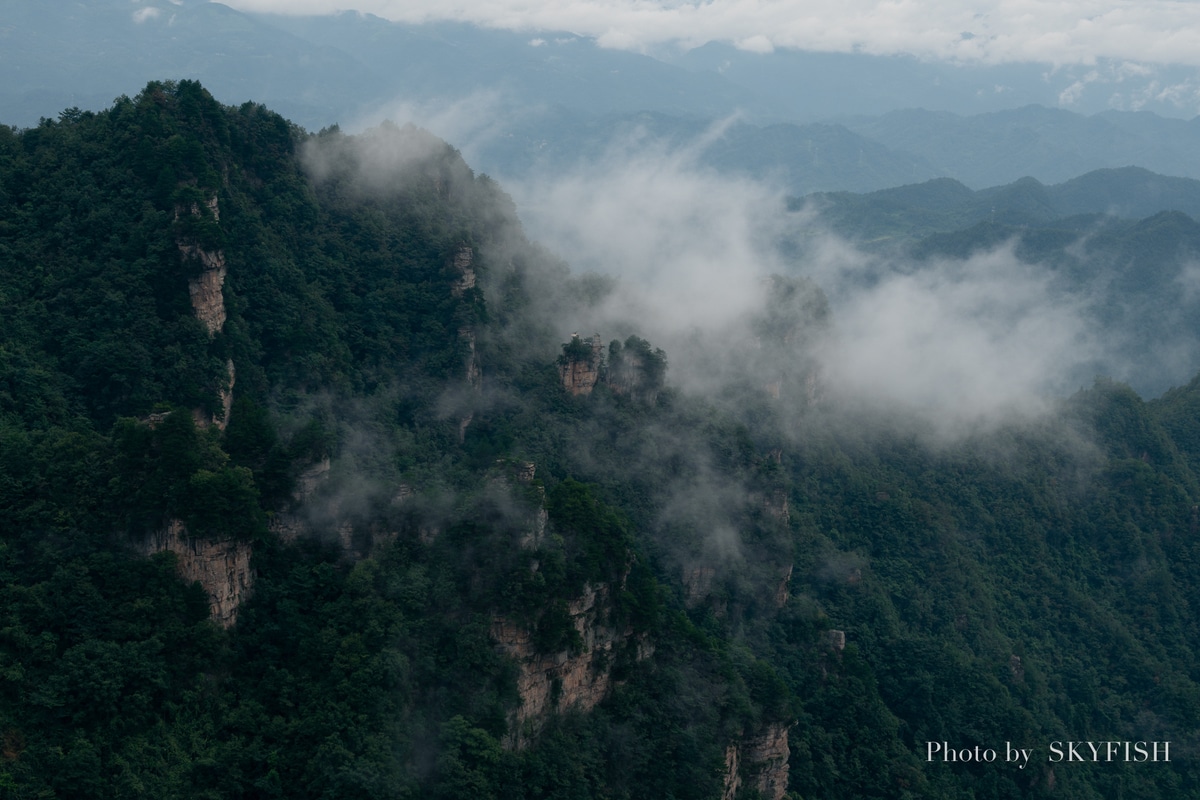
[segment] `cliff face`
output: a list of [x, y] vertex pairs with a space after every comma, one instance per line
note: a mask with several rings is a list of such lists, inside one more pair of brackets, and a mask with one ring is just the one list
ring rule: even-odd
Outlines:
[[766, 800], [782, 800], [787, 790], [789, 775], [788, 725], [776, 722], [767, 726], [753, 735], [744, 737], [727, 747], [725, 753], [725, 773], [722, 800], [734, 800], [743, 784], [751, 786]]
[[142, 552], [147, 555], [167, 551], [175, 553], [178, 574], [186, 582], [198, 581], [208, 594], [210, 614], [214, 621], [227, 628], [236, 624], [239, 605], [252, 593], [255, 575], [250, 565], [252, 551], [248, 542], [229, 540], [207, 540], [191, 537], [180, 520], [171, 520], [166, 528], [151, 535], [143, 542]]
[[452, 293], [454, 297], [459, 298], [467, 291], [475, 287], [476, 283], [476, 275], [473, 268], [474, 254], [472, 248], [463, 245], [456, 251], [453, 262], [453, 268], [458, 276], [452, 285]]
[[559, 372], [563, 387], [574, 396], [589, 395], [598, 383], [603, 360], [603, 343], [598, 333], [587, 340], [582, 340], [575, 334], [559, 362]]
[[631, 335], [623, 344], [614, 340], [609, 351], [610, 362], [607, 380], [614, 394], [628, 397], [633, 401], [651, 405], [656, 403], [659, 393], [663, 389], [666, 366], [666, 355], [661, 349], [652, 349], [648, 341]]
[[[477, 277], [473, 267], [474, 253], [472, 248], [464, 245], [458, 248], [453, 259], [452, 267], [457, 276], [451, 284], [452, 297], [459, 298], [476, 286]], [[482, 371], [478, 357], [476, 333], [472, 326], [465, 326], [458, 329], [458, 337], [467, 344], [468, 350], [464, 365], [464, 377], [471, 390], [477, 393], [482, 390]], [[464, 441], [466, 432], [474, 417], [473, 412], [468, 412], [459, 418], [459, 442]]]
[[[200, 275], [189, 280], [189, 291], [195, 315], [205, 325], [210, 337], [221, 331], [226, 320], [226, 313], [223, 297], [223, 285], [227, 271], [224, 253], [220, 250], [206, 250], [196, 243], [179, 238], [176, 243], [183, 259], [187, 261], [195, 260], [200, 262], [202, 270]], [[214, 196], [206, 202], [204, 210], [195, 202], [189, 207], [177, 206], [175, 210], [176, 221], [185, 213], [198, 218], [210, 215], [214, 222], [219, 222], [219, 210], [218, 199]]]
[[[221, 332], [226, 321], [226, 310], [223, 297], [223, 286], [227, 271], [224, 253], [220, 250], [206, 250], [196, 243], [185, 239], [177, 239], [176, 244], [184, 261], [198, 261], [202, 268], [199, 276], [189, 279], [189, 293], [194, 314], [204, 325], [210, 338]], [[205, 425], [211, 424], [223, 431], [228, 421], [233, 402], [232, 392], [236, 376], [233, 361], [227, 359], [226, 366], [227, 381], [218, 389], [222, 410], [220, 418], [210, 417], [197, 409], [194, 414], [198, 424]], [[199, 219], [207, 215], [212, 217], [213, 222], [219, 222], [219, 200], [214, 196], [207, 201], [203, 210], [197, 202], [186, 208], [178, 205], [175, 210], [175, 219], [186, 213]]]
[[779, 722], [768, 726], [759, 734], [744, 740], [744, 758], [751, 776], [752, 784], [766, 800], [781, 800], [786, 792], [789, 778], [789, 757], [788, 726]]
[[516, 462], [509, 465], [509, 474], [505, 479], [510, 485], [531, 487], [536, 499], [535, 507], [527, 518], [518, 543], [522, 549], [535, 549], [542, 544], [549, 518], [545, 505], [545, 489], [540, 485], [534, 485], [536, 466], [535, 462]]
[[517, 686], [521, 705], [509, 716], [509, 731], [503, 742], [507, 748], [521, 748], [530, 742], [553, 712], [571, 709], [587, 712], [604, 699], [612, 688], [611, 663], [617, 649], [627, 644], [638, 647], [637, 658], [647, 657], [649, 651], [644, 643], [631, 643], [632, 630], [617, 630], [608, 623], [609, 587], [587, 585], [582, 595], [569, 603], [568, 610], [583, 645], [579, 652], [540, 653], [536, 651], [531, 631], [500, 616], [493, 619], [490, 633], [501, 651], [515, 660], [518, 666]]
[[189, 280], [189, 292], [195, 315], [205, 325], [210, 337], [221, 331], [226, 320], [226, 312], [223, 300], [223, 285], [227, 272], [224, 256], [221, 251], [208, 252], [193, 245], [179, 245], [184, 257], [195, 258], [203, 264], [203, 271], [200, 276]]

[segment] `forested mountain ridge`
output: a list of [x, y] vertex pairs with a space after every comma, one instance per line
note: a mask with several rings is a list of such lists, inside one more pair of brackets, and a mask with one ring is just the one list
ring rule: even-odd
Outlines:
[[1046, 185], [1029, 177], [1004, 185], [974, 191], [954, 179], [944, 178], [865, 193], [841, 192], [817, 193], [790, 201], [794, 208], [812, 202], [838, 233], [875, 246], [918, 239], [933, 233], [947, 233], [985, 222], [1011, 226], [1044, 226], [1069, 220], [1068, 224], [1082, 231], [1094, 226], [1094, 220], [1084, 217], [1107, 216], [1128, 219], [1141, 219], [1165, 211], [1179, 211], [1194, 217], [1200, 216], [1200, 181], [1156, 174], [1138, 167], [1094, 170], [1058, 184]]
[[[568, 339], [555, 327], [605, 291], [524, 239], [511, 200], [443, 143], [412, 127], [307, 134], [261, 106], [221, 107], [195, 82], [156, 83], [99, 114], [71, 111], [29, 130], [0, 129], [0, 630], [0, 796], [577, 798], [936, 797], [1174, 797], [1196, 792], [1200, 715], [1197, 548], [1197, 382], [1150, 402], [1107, 380], [1063, 402], [1055, 414], [945, 440], [927, 438], [921, 421], [863, 411], [824, 390], [808, 349], [831, 330], [827, 303], [810, 280], [775, 278], [757, 316], [744, 380], [702, 398], [672, 387], [668, 354], [643, 339]], [[1170, 763], [1048, 763], [1050, 741], [1172, 741]], [[246, 576], [232, 620], [189, 564], [216, 544]], [[926, 760], [926, 742], [1036, 749], [1028, 767]]]
[[814, 212], [823, 224], [810, 230], [833, 232], [876, 258], [877, 274], [897, 269], [917, 274], [951, 261], [987, 258], [988, 254], [1029, 265], [1045, 283], [1044, 291], [1065, 308], [1077, 308], [1086, 319], [1090, 335], [1104, 340], [1073, 380], [1076, 386], [1098, 374], [1117, 375], [1145, 395], [1158, 394], [1188, 378], [1200, 353], [1200, 297], [1192, 288], [1200, 247], [1200, 181], [1157, 175], [1139, 168], [1097, 170], [1049, 187], [1031, 178], [974, 192], [955, 180], [943, 179], [862, 194], [844, 192], [816, 194], [788, 202], [794, 211]]

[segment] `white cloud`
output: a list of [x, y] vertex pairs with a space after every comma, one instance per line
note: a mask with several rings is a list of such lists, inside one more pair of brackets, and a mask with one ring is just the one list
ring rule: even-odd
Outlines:
[[[1186, 0], [990, 0], [971, 3], [937, 0], [918, 3], [901, 0], [710, 0], [703, 2], [668, 0], [572, 0], [556, 3], [531, 3], [526, 0], [357, 0], [358, 10], [398, 21], [458, 20], [513, 30], [565, 30], [596, 38], [603, 46], [627, 49], [646, 49], [669, 43], [692, 47], [710, 41], [726, 41], [756, 51], [784, 48], [881, 54], [907, 53], [928, 58], [990, 63], [1033, 62], [1060, 64], [1091, 64], [1102, 58], [1138, 62], [1200, 65], [1200, 4]], [[332, 12], [346, 7], [346, 0], [226, 0], [239, 9], [297, 14]]]
[[1063, 106], [1072, 106], [1077, 104], [1082, 97], [1088, 84], [1092, 83], [1099, 80], [1100, 76], [1097, 71], [1093, 70], [1082, 78], [1075, 81], [1060, 93], [1058, 97], [1059, 104]]
[[965, 260], [948, 260], [920, 265], [897, 265], [873, 282], [864, 282], [854, 269], [822, 267], [823, 279], [833, 298], [838, 329], [824, 360], [829, 382], [839, 393], [859, 398], [874, 397], [930, 415], [946, 428], [1041, 412], [1046, 408], [1046, 398], [1070, 391], [1074, 367], [1098, 354], [1085, 320], [1083, 298], [1066, 298], [1049, 291], [1047, 271], [1020, 262], [1007, 246]]
[[637, 322], [646, 335], [661, 335], [698, 328], [720, 329], [761, 301], [761, 291], [755, 279], [780, 269], [772, 250], [785, 224], [783, 193], [751, 181], [722, 176], [696, 166], [697, 155], [723, 132], [728, 120], [684, 148], [671, 149], [636, 132], [592, 162], [540, 179], [505, 181], [528, 220], [533, 235], [564, 256], [575, 270], [620, 276], [632, 294], [616, 297], [604, 315]]
[[[721, 132], [718, 128], [686, 150], [672, 150], [642, 139], [615, 146], [596, 162], [553, 174], [543, 181], [509, 184], [533, 235], [564, 257], [576, 271], [593, 271], [619, 277], [617, 288], [589, 318], [560, 319], [561, 330], [599, 331], [606, 340], [636, 333], [667, 350], [670, 382], [686, 391], [713, 392], [754, 374], [755, 345], [746, 321], [763, 309], [771, 273], [806, 275], [829, 295], [835, 329], [817, 354], [830, 401], [874, 408], [906, 409], [946, 436], [1037, 414], [1077, 387], [1078, 367], [1100, 355], [1087, 324], [1086, 299], [1051, 292], [1047, 272], [1021, 262], [1008, 246], [967, 259], [917, 264], [869, 255], [826, 233], [811, 212], [786, 214], [781, 194], [763, 184], [722, 176], [697, 167], [695, 154]], [[781, 235], [800, 229], [811, 246], [799, 261], [783, 257], [776, 246]]]
[[145, 7], [133, 12], [132, 17], [134, 22], [140, 24], [148, 20], [156, 18], [161, 15], [160, 9], [153, 7]]

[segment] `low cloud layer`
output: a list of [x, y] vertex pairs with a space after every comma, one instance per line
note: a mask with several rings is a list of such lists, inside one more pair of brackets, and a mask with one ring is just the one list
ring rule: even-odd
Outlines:
[[[767, 52], [780, 48], [887, 55], [905, 53], [925, 58], [990, 64], [1027, 62], [1055, 64], [1091, 64], [1100, 59], [1166, 64], [1200, 65], [1200, 5], [1184, 0], [1083, 0], [1069, 4], [1047, 0], [989, 0], [967, 4], [948, 1], [905, 3], [864, 0], [804, 2], [797, 0], [719, 0], [701, 3], [670, 0], [575, 0], [553, 4], [498, 0], [447, 3], [436, 0], [357, 0], [357, 10], [397, 21], [417, 23], [445, 20], [462, 21], [512, 30], [561, 30], [596, 37], [601, 46], [644, 51], [666, 45], [690, 48], [712, 41], [730, 42], [747, 51]], [[242, 10], [298, 14], [330, 13], [347, 7], [341, 0], [229, 0], [228, 4]]]
[[[1089, 321], [1089, 296], [1062, 294], [1044, 268], [1020, 262], [1009, 245], [965, 259], [915, 263], [888, 256], [867, 255], [827, 232], [815, 213], [787, 213], [781, 192], [760, 183], [726, 177], [698, 167], [695, 156], [704, 143], [672, 152], [653, 142], [633, 140], [618, 145], [596, 161], [540, 181], [509, 184], [532, 236], [562, 255], [575, 269], [618, 277], [617, 288], [588, 314], [561, 319], [563, 341], [572, 330], [600, 332], [606, 341], [635, 332], [668, 351], [670, 382], [686, 391], [715, 392], [733, 380], [759, 380], [764, 386], [777, 378], [755, 372], [768, 364], [753, 320], [767, 305], [772, 273], [812, 279], [829, 298], [833, 324], [822, 342], [807, 341], [820, 365], [824, 395], [830, 403], [901, 410], [917, 414], [946, 433], [1036, 415], [1089, 381], [1109, 345]], [[784, 234], [804, 241], [802, 256], [786, 256], [778, 245]]]
[[943, 260], [920, 265], [872, 264], [888, 271], [864, 283], [853, 268], [839, 267], [836, 261], [815, 262], [818, 278], [833, 297], [837, 328], [823, 357], [826, 378], [839, 395], [850, 398], [883, 398], [908, 410], [930, 412], [943, 427], [969, 426], [977, 423], [1034, 415], [1046, 409], [1050, 398], [1067, 394], [1079, 386], [1080, 368], [1102, 355], [1086, 320], [1086, 299], [1056, 294], [1044, 269], [1022, 263], [1007, 246], [963, 260]]
[[[950, 436], [1035, 417], [1100, 374], [1155, 387], [1186, 381], [1195, 367], [1196, 343], [1181, 320], [1179, 344], [1159, 343], [1149, 358], [1132, 325], [1146, 315], [1142, 306], [1114, 310], [1110, 286], [1121, 277], [1120, 265], [1090, 264], [1078, 274], [1091, 276], [1086, 286], [1070, 274], [1020, 261], [1012, 241], [966, 258], [912, 259], [864, 252], [829, 232], [815, 211], [788, 212], [782, 188], [702, 167], [702, 152], [724, 134], [724, 122], [685, 146], [666, 144], [637, 129], [571, 167], [519, 180], [504, 180], [530, 236], [563, 258], [575, 276], [596, 276], [572, 281], [556, 261], [535, 281], [533, 306], [520, 312], [530, 325], [505, 346], [535, 348], [532, 358], [553, 359], [552, 343], [597, 332], [605, 343], [637, 334], [667, 351], [669, 384], [683, 391], [742, 402], [774, 397], [779, 409], [800, 408], [821, 398], [828, 407], [899, 413], [924, 420], [931, 429]], [[310, 146], [304, 155], [315, 177], [342, 168], [364, 188], [390, 185], [390, 177], [443, 147], [436, 138], [416, 128], [386, 125], [354, 138], [335, 138]], [[1197, 293], [1194, 266], [1179, 273], [1177, 296], [1184, 305]], [[450, 113], [446, 120], [479, 119], [473, 114]], [[1102, 311], [1113, 324], [1100, 324]]]

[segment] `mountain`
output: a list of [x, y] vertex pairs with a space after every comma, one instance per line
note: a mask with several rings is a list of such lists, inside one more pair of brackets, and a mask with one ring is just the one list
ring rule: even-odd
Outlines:
[[400, 101], [461, 100], [480, 93], [501, 94], [505, 103], [525, 107], [560, 102], [595, 113], [638, 111], [651, 108], [668, 113], [723, 115], [754, 103], [752, 94], [715, 76], [701, 75], [639, 54], [603, 49], [592, 40], [554, 31], [533, 36], [458, 24], [402, 25], [352, 11], [333, 16], [305, 17], [244, 14], [221, 4], [196, 0], [140, 3], [136, 8], [123, 0], [104, 0], [75, 4], [66, 15], [29, 0], [17, 0], [0, 12], [0, 34], [6, 44], [0, 56], [0, 67], [10, 79], [0, 93], [0, 109], [7, 124], [30, 125], [68, 104], [94, 110], [106, 105], [126, 87], [163, 75], [204, 80], [226, 103], [265, 98], [293, 115], [296, 121], [312, 129], [355, 122]]
[[[311, 131], [337, 124], [353, 131], [389, 118], [423, 124], [459, 147], [485, 173], [519, 177], [601, 157], [634, 128], [694, 147], [713, 126], [726, 128], [701, 154], [701, 163], [742, 176], [768, 178], [796, 195], [817, 191], [869, 191], [936, 177], [950, 177], [976, 188], [1011, 182], [1026, 175], [1053, 184], [1096, 169], [1138, 166], [1165, 174], [1200, 178], [1194, 146], [1198, 122], [1153, 115], [1191, 112], [1151, 103], [1138, 112], [1106, 111], [1087, 116], [1058, 107], [1060, 94], [1082, 78], [1070, 67], [1048, 72], [1035, 65], [988, 67], [938, 64], [909, 57], [787, 51], [752, 53], [714, 42], [683, 53], [668, 48], [654, 56], [602, 47], [596, 39], [560, 31], [513, 32], [458, 23], [404, 24], [353, 11], [323, 16], [249, 14], [202, 0], [89, 0], [62, 11], [28, 0], [13, 0], [0, 11], [0, 69], [8, 79], [0, 89], [0, 122], [27, 127], [67, 106], [98, 111], [129, 87], [163, 76], [201, 80], [223, 102], [265, 101]], [[1188, 75], [1150, 74], [1122, 79], [1120, 93], [1139, 81], [1187, 81]], [[1086, 84], [1089, 92], [1112, 83], [1102, 75]], [[1098, 107], [1131, 108], [1128, 97]]]
[[653, 113], [589, 115], [558, 107], [512, 116], [463, 142], [475, 162], [490, 174], [520, 178], [561, 174], [585, 164], [618, 161], [628, 153], [656, 152], [665, 157], [683, 157], [689, 165], [714, 170], [723, 175], [762, 181], [792, 193], [840, 189], [868, 191], [934, 175], [936, 170], [923, 160], [898, 154], [839, 125], [820, 124], [798, 125], [787, 124], [757, 125], [735, 118], [720, 120]]
[[[1102, 215], [1130, 219], [1147, 217], [1163, 211], [1179, 211], [1197, 218], [1200, 214], [1200, 181], [1155, 174], [1141, 167], [1096, 170], [1049, 187], [1029, 176], [1008, 185], [973, 191], [956, 180], [945, 178], [866, 193], [816, 193], [807, 198], [791, 200], [793, 208], [811, 202], [836, 231], [858, 241], [881, 245], [917, 238], [936, 232], [949, 232], [984, 222], [1039, 226], [1069, 218]], [[1093, 224], [1091, 220], [1077, 220], [1069, 225], [1085, 230]]]
[[1200, 181], [1157, 175], [1135, 167], [1117, 170], [1100, 170], [1048, 187], [1031, 178], [975, 192], [950, 178], [859, 195], [848, 193], [818, 194], [792, 205], [817, 209], [824, 224], [862, 249], [879, 255], [871, 274], [927, 270], [947, 259], [966, 261], [992, 253], [1009, 253], [1020, 262], [1035, 266], [1048, 281], [1046, 289], [1064, 309], [1084, 306], [1089, 329], [1105, 343], [1089, 362], [1079, 366], [1078, 383], [1100, 374], [1119, 376], [1144, 394], [1156, 395], [1184, 380], [1200, 356], [1200, 307], [1193, 287], [1195, 262], [1200, 256]]
[[592, 39], [563, 31], [513, 32], [457, 23], [400, 24], [367, 14], [345, 12], [330, 16], [261, 16], [257, 18], [315, 45], [352, 54], [384, 78], [375, 95], [383, 102], [399, 99], [409, 102], [462, 99], [481, 94], [497, 94], [505, 105], [523, 107], [563, 106], [596, 114], [652, 110], [667, 114], [715, 116], [731, 113], [741, 107], [758, 105], [753, 92], [729, 83], [718, 76], [699, 74], [637, 53], [602, 48]]
[[715, 41], [687, 50], [665, 49], [657, 54], [664, 60], [698, 72], [720, 76], [731, 83], [752, 90], [773, 109], [777, 119], [808, 122], [835, 119], [851, 115], [875, 116], [892, 110], [917, 109], [967, 116], [1001, 112], [1029, 105], [1057, 107], [1085, 116], [1115, 113], [1113, 109], [1133, 110], [1148, 117], [1191, 118], [1200, 110], [1187, 96], [1196, 76], [1194, 66], [1139, 64], [1140, 74], [1134, 75], [1128, 65], [1102, 58], [1092, 65], [1020, 63], [981, 63], [964, 60], [951, 61], [908, 54], [880, 55], [862, 51], [834, 52], [778, 48], [765, 51]]
[[1033, 176], [1044, 182], [1057, 183], [1096, 169], [1137, 166], [1164, 174], [1200, 179], [1200, 162], [1189, 142], [1195, 141], [1200, 121], [1171, 120], [1147, 114], [1109, 112], [1088, 116], [1037, 105], [965, 116], [945, 111], [936, 112], [916, 109], [889, 112], [877, 117], [848, 118], [839, 120], [848, 128], [893, 150], [924, 158], [943, 174], [976, 188], [1011, 182], [1025, 176]]
[[266, 97], [304, 123], [319, 128], [356, 113], [363, 104], [376, 100], [377, 73], [346, 53], [312, 44], [216, 2], [153, 2], [134, 5], [123, 0], [91, 0], [52, 10], [40, 3], [16, 0], [0, 11], [0, 69], [8, 77], [0, 91], [0, 115], [5, 123], [27, 126], [68, 106], [94, 110], [106, 107], [127, 88], [163, 75], [204, 80], [230, 104]]
[[[839, 334], [835, 309], [812, 280], [774, 275], [759, 282], [758, 303], [726, 329], [688, 332], [708, 360], [683, 361], [634, 331], [564, 336], [571, 320], [592, 320], [615, 287], [571, 269], [523, 235], [512, 200], [443, 141], [411, 125], [309, 134], [261, 105], [222, 106], [195, 81], [158, 82], [98, 113], [70, 109], [27, 130], [0, 129], [0, 706], [0, 790], [16, 796], [480, 798], [1091, 797], [1121, 792], [1148, 798], [1196, 794], [1200, 777], [1189, 758], [1200, 730], [1197, 545], [1196, 380], [1152, 402], [1103, 378], [1039, 417], [1000, 419], [946, 436], [930, 419], [844, 391], [822, 372], [821, 346]], [[1131, 760], [1055, 761], [1054, 748], [1078, 741], [1131, 741]], [[711, 371], [708, 391], [687, 390], [675, 375], [690, 362]], [[1163, 232], [1144, 225], [1135, 244], [1149, 253]], [[1029, 753], [1018, 763], [1000, 761], [1007, 745]]]

